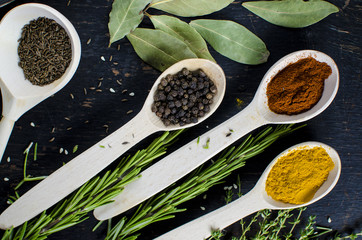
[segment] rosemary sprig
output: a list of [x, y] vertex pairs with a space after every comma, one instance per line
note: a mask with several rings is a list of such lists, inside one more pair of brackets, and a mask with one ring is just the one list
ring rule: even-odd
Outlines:
[[[45, 239], [50, 235], [54, 233], [73, 226], [84, 221], [88, 218], [87, 213], [102, 205], [109, 203], [112, 199], [122, 191], [124, 186], [137, 178], [140, 171], [155, 159], [166, 153], [166, 148], [175, 141], [176, 137], [184, 130], [180, 130], [171, 133], [167, 132], [153, 141], [146, 149], [138, 151], [132, 156], [122, 158], [117, 167], [113, 171], [109, 170], [101, 177], [96, 177], [87, 182], [77, 191], [67, 198], [61, 201], [50, 211], [45, 211], [39, 216], [30, 221], [25, 223], [17, 228], [6, 230], [3, 235], [2, 240], [20, 240], [24, 239], [31, 240], [41, 240]], [[26, 165], [30, 146], [26, 149], [25, 164]], [[24, 170], [24, 179], [26, 176], [26, 170]], [[17, 195], [14, 200], [20, 196]]]
[[231, 174], [235, 170], [244, 166], [246, 160], [262, 152], [279, 138], [294, 131], [300, 127], [295, 128], [291, 125], [282, 125], [274, 128], [268, 127], [254, 137], [250, 135], [237, 147], [233, 146], [226, 149], [221, 153], [219, 157], [208, 166], [200, 167], [193, 172], [183, 183], [178, 186], [173, 185], [166, 190], [152, 198], [145, 203], [141, 205], [129, 220], [125, 216], [116, 224], [111, 229], [106, 236], [105, 240], [122, 239], [136, 239], [139, 235], [139, 231], [146, 226], [156, 222], [172, 218], [178, 213], [187, 210], [177, 208], [177, 206], [205, 192], [211, 187], [222, 182], [223, 179]]

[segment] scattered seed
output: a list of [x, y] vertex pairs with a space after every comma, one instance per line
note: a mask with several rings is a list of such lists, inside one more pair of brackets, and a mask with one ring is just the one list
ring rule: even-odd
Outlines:
[[70, 121], [70, 118], [68, 117], [64, 117], [65, 120]]
[[226, 137], [228, 137], [232, 134], [230, 133], [228, 133], [227, 132]]
[[9, 156], [7, 159], [7, 162], [10, 162], [11, 160]]
[[112, 61], [113, 58], [112, 54], [109, 59], [109, 61]]
[[102, 77], [99, 77], [98, 80], [101, 81], [105, 78]]
[[99, 82], [97, 87], [100, 88], [102, 84], [101, 80], [100, 82]]
[[117, 50], [120, 50], [120, 45], [118, 45], [117, 48]]
[[113, 62], [114, 65], [118, 65], [118, 62]]
[[68, 155], [68, 151], [66, 150], [64, 150], [64, 154], [67, 155]]
[[84, 90], [84, 95], [87, 95], [87, 91], [85, 87]]
[[88, 88], [91, 90], [95, 90], [97, 88], [93, 87]]
[[31, 127], [35, 127], [35, 126], [34, 122], [31, 122], [30, 125]]
[[121, 99], [121, 102], [127, 102], [129, 100], [127, 99]]
[[207, 198], [207, 194], [205, 194], [204, 196], [203, 194], [203, 199], [206, 200]]
[[127, 113], [127, 115], [132, 113], [134, 111], [132, 110], [128, 110], [130, 111], [127, 111], [126, 115]]
[[133, 96], [132, 97], [136, 95], [134, 94], [136, 93], [133, 92], [129, 93], [129, 96]]
[[327, 219], [328, 223], [331, 223], [332, 221], [332, 220], [329, 216]]
[[53, 127], [51, 133], [54, 133], [55, 131], [55, 127]]
[[125, 89], [121, 91], [123, 92], [121, 93], [125, 93], [129, 90]]
[[87, 120], [84, 122], [85, 124], [89, 123], [89, 120]]
[[71, 93], [70, 92], [70, 96], [73, 100], [74, 99], [74, 95]]
[[9, 178], [5, 177], [4, 180], [4, 181], [8, 182], [6, 181], [9, 181]]
[[235, 184], [233, 184], [234, 189], [237, 189], [239, 187]]
[[117, 84], [122, 85], [122, 84], [121, 80], [117, 80], [117, 82], [116, 80]]
[[67, 6], [69, 6], [71, 2], [71, 0], [70, 0], [67, 2]]
[[101, 60], [104, 61], [105, 61], [105, 60], [104, 56], [101, 56]]
[[204, 211], [205, 211], [205, 207], [201, 206], [200, 205], [200, 209]]
[[109, 89], [111, 93], [115, 93], [115, 90], [112, 88]]
[[8, 200], [7, 203], [9, 205], [13, 204]]
[[125, 145], [130, 143], [126, 141], [121, 144]]
[[59, 151], [60, 154], [63, 153], [64, 149], [62, 148], [60, 148]]
[[89, 38], [86, 44], [89, 45], [91, 43], [92, 39], [90, 38]]
[[102, 89], [97, 89], [96, 92], [102, 92]]
[[53, 142], [55, 139], [55, 137], [52, 137], [49, 141], [49, 142]]
[[69, 127], [65, 130], [69, 130], [68, 131], [72, 129], [72, 127]]

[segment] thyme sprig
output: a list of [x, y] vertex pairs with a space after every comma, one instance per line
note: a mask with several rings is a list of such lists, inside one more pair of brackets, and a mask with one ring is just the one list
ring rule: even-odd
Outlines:
[[[45, 211], [37, 217], [30, 221], [25, 223], [17, 228], [13, 228], [5, 231], [1, 240], [20, 240], [24, 239], [31, 240], [41, 240], [45, 239], [50, 235], [54, 233], [73, 226], [82, 222], [88, 218], [87, 214], [95, 208], [108, 203], [117, 195], [122, 191], [124, 186], [137, 178], [140, 171], [151, 163], [155, 159], [166, 153], [166, 148], [174, 142], [177, 137], [183, 130], [171, 132], [166, 132], [155, 140], [145, 149], [137, 151], [134, 155], [122, 158], [115, 169], [107, 171], [102, 177], [98, 176], [90, 180], [74, 193], [65, 199], [61, 201], [50, 211]], [[24, 166], [26, 167], [30, 146], [26, 151]], [[15, 201], [19, 196], [16, 191], [16, 197], [12, 197]], [[24, 180], [26, 176], [26, 170], [24, 170]]]
[[166, 190], [148, 200], [144, 204], [140, 205], [136, 211], [130, 219], [125, 216], [120, 221], [110, 228], [105, 239], [108, 240], [119, 239], [136, 239], [139, 235], [140, 230], [149, 225], [156, 222], [172, 218], [179, 212], [185, 211], [185, 208], [178, 208], [179, 205], [206, 192], [210, 187], [223, 182], [223, 179], [230, 175], [234, 171], [244, 166], [246, 160], [262, 152], [279, 138], [294, 131], [301, 127], [294, 127], [291, 125], [282, 125], [275, 127], [268, 127], [255, 136], [249, 135], [240, 145], [227, 148], [208, 166], [202, 166], [197, 169], [182, 183], [179, 186], [173, 185]]

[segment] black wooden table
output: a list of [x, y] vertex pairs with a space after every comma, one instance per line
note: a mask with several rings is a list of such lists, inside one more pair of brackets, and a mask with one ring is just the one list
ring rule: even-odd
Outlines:
[[[225, 193], [224, 186], [229, 186], [236, 182], [236, 176], [240, 175], [244, 194], [251, 189], [270, 160], [283, 150], [295, 144], [305, 141], [319, 141], [334, 147], [339, 153], [342, 160], [342, 172], [340, 180], [334, 190], [323, 199], [309, 207], [303, 218], [312, 214], [317, 216], [317, 223], [344, 232], [361, 230], [362, 210], [361, 185], [362, 157], [361, 119], [362, 105], [360, 101], [361, 87], [361, 64], [362, 60], [361, 37], [362, 26], [361, 9], [361, 1], [336, 1], [332, 2], [340, 8], [339, 13], [331, 15], [319, 23], [303, 29], [289, 29], [272, 25], [254, 15], [242, 7], [240, 2], [235, 2], [226, 8], [207, 17], [214, 19], [226, 19], [235, 21], [245, 26], [263, 40], [271, 54], [267, 63], [255, 66], [244, 65], [231, 61], [211, 49], [211, 53], [224, 70], [227, 77], [227, 86], [225, 98], [219, 110], [206, 121], [184, 134], [177, 146], [180, 146], [226, 120], [244, 108], [251, 100], [263, 76], [269, 67], [283, 56], [296, 50], [309, 49], [319, 50], [331, 56], [338, 65], [340, 73], [340, 87], [334, 102], [322, 114], [307, 122], [307, 126], [272, 145], [266, 152], [248, 161], [246, 166], [228, 178], [225, 183], [212, 188], [207, 194], [207, 198], [199, 197], [184, 205], [189, 210], [166, 223], [155, 224], [145, 229], [141, 239], [151, 239], [181, 224], [223, 205]], [[82, 45], [82, 57], [78, 70], [67, 86], [52, 97], [44, 101], [23, 115], [16, 123], [0, 166], [0, 211], [7, 207], [7, 198], [22, 178], [23, 161], [24, 157], [23, 152], [30, 142], [38, 142], [38, 161], [30, 161], [27, 170], [33, 176], [48, 175], [80, 153], [88, 148], [126, 123], [140, 110], [151, 86], [160, 73], [141, 61], [126, 38], [108, 46], [109, 36], [107, 27], [112, 0], [94, 0], [72, 1], [64, 0], [34, 1], [47, 4], [64, 14], [73, 24], [79, 33]], [[105, 228], [94, 233], [90, 231], [97, 221], [92, 218], [72, 228], [51, 235], [49, 239], [103, 239]], [[18, 0], [0, 9], [0, 19], [13, 7], [30, 1]], [[146, 146], [158, 134], [154, 134], [129, 151], [131, 153], [138, 149]], [[227, 230], [233, 233], [240, 231], [239, 225], [235, 224]], [[152, 27], [150, 21], [146, 18], [141, 26]], [[78, 151], [73, 155], [72, 150], [75, 145], [79, 145]], [[69, 154], [60, 153], [61, 148], [67, 150]], [[128, 102], [121, 102], [121, 98], [128, 98]], [[243, 104], [237, 104], [237, 98], [242, 100]], [[134, 111], [130, 114], [126, 114], [130, 110]], [[123, 83], [118, 85], [117, 80]], [[112, 87], [116, 93], [111, 92]]]

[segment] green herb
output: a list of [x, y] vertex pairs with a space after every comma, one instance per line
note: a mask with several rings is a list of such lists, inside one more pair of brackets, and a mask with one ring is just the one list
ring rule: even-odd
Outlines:
[[157, 69], [163, 71], [173, 64], [181, 60], [189, 58], [197, 58], [196, 54], [192, 52], [186, 44], [182, 41], [177, 38], [170, 35], [160, 30], [147, 29], [143, 28], [137, 28], [131, 33], [127, 35], [127, 37], [131, 43], [139, 57], [144, 61], [148, 63]]
[[208, 59], [215, 62], [214, 58], [211, 55], [208, 50], [206, 42], [196, 30], [188, 24], [175, 17], [163, 15], [155, 16], [157, 15], [148, 15], [156, 29], [159, 29], [177, 38], [182, 41], [200, 58]]
[[33, 157], [34, 155], [33, 160], [36, 161], [37, 159], [37, 150], [38, 144], [36, 141], [34, 149], [34, 154]]
[[78, 145], [76, 145], [73, 147], [73, 151], [71, 152], [75, 153], [78, 149]]
[[[119, 194], [123, 189], [123, 187], [137, 178], [140, 171], [151, 163], [155, 159], [166, 153], [166, 148], [175, 141], [176, 137], [184, 130], [181, 130], [170, 133], [166, 132], [155, 140], [145, 149], [137, 151], [134, 155], [122, 158], [114, 171], [109, 170], [101, 177], [95, 177], [86, 183], [72, 195], [58, 203], [55, 207], [48, 211], [44, 211], [41, 215], [15, 229], [10, 229], [5, 231], [2, 240], [18, 240], [22, 239], [33, 240], [45, 239], [52, 234], [75, 225], [84, 221], [88, 218], [87, 213], [100, 206], [110, 202], [112, 198]], [[16, 197], [11, 198], [15, 200], [19, 197], [16, 192]]]
[[203, 147], [204, 149], [208, 149], [209, 147], [210, 139], [209, 137], [206, 141], [206, 143]]
[[72, 59], [72, 51], [70, 39], [63, 27], [59, 25], [56, 21], [45, 17], [39, 17], [38, 19], [30, 21], [31, 22], [23, 27], [21, 37], [19, 40], [18, 53], [20, 61], [19, 65], [23, 70], [26, 79], [28, 79], [32, 84], [41, 86], [49, 84], [57, 80], [64, 74]]
[[160, 0], [154, 0], [150, 5], [150, 7], [165, 11], [166, 12], [179, 16], [187, 17], [198, 16], [206, 15], [222, 9], [228, 6], [234, 0], [219, 0], [215, 1], [203, 0], [166, 0], [168, 1]]
[[115, 239], [135, 239], [141, 229], [153, 223], [172, 218], [179, 212], [185, 211], [187, 209], [179, 209], [177, 206], [204, 193], [211, 187], [222, 182], [222, 180], [228, 176], [234, 171], [244, 166], [246, 160], [262, 152], [279, 138], [294, 131], [300, 127], [294, 128], [290, 125], [283, 125], [275, 128], [269, 127], [255, 136], [249, 135], [239, 146], [230, 147], [226, 149], [218, 156], [217, 160], [212, 162], [209, 166], [200, 167], [193, 172], [189, 176], [184, 182], [177, 186], [175, 184], [167, 189], [148, 200], [138, 208], [131, 218], [123, 217], [119, 222], [112, 226], [111, 230], [107, 234], [106, 240]]
[[288, 0], [278, 1], [262, 1], [244, 2], [242, 5], [249, 10], [260, 17], [273, 24], [280, 26], [295, 28], [300, 28], [308, 26], [320, 21], [329, 15], [337, 12], [340, 10], [332, 4], [325, 1], [319, 0], [312, 0], [308, 1], [300, 0]]
[[146, 7], [150, 0], [115, 0], [113, 2], [112, 9], [109, 15], [110, 18], [108, 26], [110, 35], [110, 44], [114, 42], [123, 38], [132, 31], [140, 24], [142, 20], [144, 15], [142, 10]]
[[[31, 177], [31, 175], [27, 175], [27, 163], [29, 154], [32, 146], [33, 146], [33, 142], [31, 142], [28, 147], [27, 147], [23, 153], [24, 154], [25, 154], [24, 160], [23, 173], [23, 179], [19, 183], [14, 189], [15, 191], [21, 187], [25, 182], [36, 181], [42, 180], [46, 178], [48, 176]], [[38, 159], [37, 158], [37, 143], [35, 144], [34, 153], [34, 160]], [[10, 204], [12, 202], [10, 198], [9, 200]], [[18, 197], [12, 200], [15, 200], [19, 197], [17, 196]]]
[[241, 25], [232, 21], [199, 19], [201, 20], [195, 20], [190, 22], [190, 25], [195, 28], [214, 49], [223, 55], [237, 62], [254, 65], [266, 62], [270, 54], [262, 40], [247, 29]]
[[103, 145], [99, 145], [100, 148], [105, 148], [105, 146]]
[[200, 140], [200, 135], [197, 139], [197, 146], [199, 144]]

